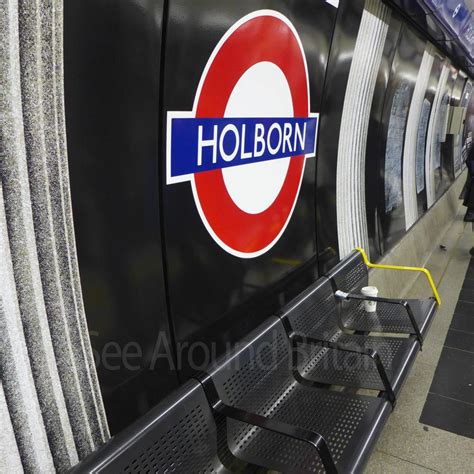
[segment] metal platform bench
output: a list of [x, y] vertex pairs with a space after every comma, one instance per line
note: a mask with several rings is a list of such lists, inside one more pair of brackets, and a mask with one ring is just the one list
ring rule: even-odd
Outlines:
[[117, 435], [73, 469], [72, 473], [224, 473], [234, 472], [234, 466], [260, 466], [285, 472], [312, 473], [360, 472], [391, 410], [391, 406], [385, 399], [338, 392], [300, 384], [292, 377], [289, 362], [288, 340], [283, 326], [279, 318], [272, 318], [244, 340], [230, 357], [226, 356], [210, 372], [188, 382], [127, 429]]
[[189, 473], [193, 472], [224, 473], [229, 472], [218, 458], [217, 430], [213, 414], [200, 383], [194, 380], [188, 382], [127, 429], [115, 436], [101, 448], [92, 454], [72, 470], [73, 473], [108, 473], [112, 474], [125, 473]]
[[[378, 297], [376, 319], [369, 319], [362, 308], [363, 298], [358, 292], [368, 283], [367, 266], [360, 253], [353, 253], [325, 277], [321, 278], [273, 317], [263, 323], [206, 371], [187, 383], [126, 430], [118, 435], [72, 470], [77, 473], [205, 472], [214, 473], [240, 472], [245, 465], [258, 466], [287, 473], [352, 473], [361, 472], [391, 411], [437, 307], [436, 300], [391, 300]], [[405, 333], [399, 336], [369, 335], [371, 331]], [[360, 388], [378, 391], [375, 397], [356, 393]]]
[[239, 344], [231, 354], [226, 354], [211, 369], [196, 380], [189, 381], [134, 424], [119, 434], [73, 469], [74, 473], [212, 472], [217, 473], [233, 472], [235, 466], [248, 464], [288, 472], [308, 473], [323, 472], [361, 472], [382, 428], [392, 409], [391, 404], [383, 397], [374, 397], [331, 390], [314, 381], [299, 381], [294, 376], [289, 339], [281, 319], [274, 317], [260, 326]]
[[[292, 472], [304, 473], [331, 472], [351, 473], [361, 471], [392, 409], [392, 405], [383, 397], [373, 397], [323, 388], [316, 383], [300, 383], [293, 375], [289, 338], [280, 318], [272, 318], [255, 330], [230, 354], [219, 360], [208, 373], [199, 377], [216, 415], [220, 416], [235, 415], [227, 418], [227, 444], [233, 456], [252, 464], [287, 473]], [[241, 421], [236, 421], [238, 415]]]
[[[371, 264], [368, 260], [363, 250], [357, 249], [339, 263], [327, 274], [327, 278], [331, 281], [336, 297], [341, 300], [340, 309], [340, 322], [343, 328], [363, 332], [392, 333], [411, 334], [416, 335], [421, 345], [426, 335], [440, 302], [438, 293], [429, 273], [426, 269], [410, 267], [401, 267]], [[380, 297], [370, 297], [361, 295], [361, 289], [368, 285], [368, 267], [374, 267], [392, 270], [411, 271], [417, 271], [425, 273], [433, 290], [433, 297], [418, 299], [395, 299]], [[376, 313], [367, 313], [364, 308], [364, 300], [377, 301]]]
[[[338, 306], [330, 281], [323, 277], [283, 308], [279, 315], [293, 344], [293, 367], [296, 371], [295, 377], [300, 377], [329, 385], [349, 386], [374, 390], [385, 391], [389, 400], [393, 403], [403, 384], [420, 348], [418, 341], [414, 336], [402, 337], [374, 336], [359, 334], [353, 334], [343, 331], [339, 325]], [[382, 364], [383, 370], [379, 369]]]

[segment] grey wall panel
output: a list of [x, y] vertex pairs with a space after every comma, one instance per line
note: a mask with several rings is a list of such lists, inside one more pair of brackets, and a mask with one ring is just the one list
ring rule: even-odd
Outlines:
[[61, 384], [59, 377], [44, 304], [42, 286], [37, 256], [31, 209], [29, 185], [25, 154], [25, 143], [23, 133], [22, 103], [20, 82], [18, 15], [17, 1], [9, 1], [0, 5], [0, 18], [2, 37], [0, 44], [1, 67], [0, 71], [0, 105], [2, 112], [0, 116], [0, 134], [2, 138], [2, 179], [4, 186], [6, 219], [9, 234], [14, 273], [23, 324], [34, 373], [36, 388], [40, 394], [40, 403], [50, 443], [55, 456], [55, 461], [58, 468], [66, 468], [78, 461], [77, 455]]
[[23, 464], [28, 471], [66, 471], [82, 457], [88, 454], [109, 438], [109, 434], [94, 364], [82, 303], [75, 249], [69, 189], [65, 135], [62, 60], [62, 0], [11, 1], [0, 4], [0, 115], [2, 200], [1, 205], [1, 282], [0, 294], [5, 310], [1, 316], [2, 351], [1, 364], [4, 391]]
[[[38, 395], [47, 397], [48, 393], [37, 391], [33, 377], [27, 346], [24, 335], [11, 257], [3, 195], [3, 191], [0, 185], [0, 282], [0, 332], [2, 339], [0, 346], [0, 368], [2, 375], [3, 387], [23, 464], [26, 470], [30, 472], [52, 472], [54, 468], [53, 460], [39, 402]], [[32, 352], [32, 357], [42, 355]]]
[[17, 444], [4, 393], [1, 378], [0, 380], [0, 419], [2, 423], [0, 433], [0, 472], [4, 473], [9, 472], [19, 474], [23, 472], [23, 468], [20, 455]]
[[341, 123], [341, 132], [339, 140], [337, 171], [337, 211], [339, 252], [341, 258], [350, 253], [355, 247], [360, 246], [368, 250], [368, 238], [365, 196], [365, 164], [367, 137], [372, 100], [379, 68], [386, 38], [390, 16], [390, 10], [378, 0], [366, 0], [356, 44], [347, 86]]
[[[57, 166], [51, 166], [56, 154], [56, 132], [54, 112], [54, 84], [50, 85], [48, 80], [53, 80], [54, 52], [46, 53], [48, 47], [54, 39], [52, 32], [53, 13], [52, 4], [36, 1], [21, 1], [19, 5], [20, 54], [22, 97], [27, 157], [36, 240], [46, 308], [52, 332], [62, 386], [66, 397], [75, 440], [81, 457], [85, 456], [101, 444], [103, 440], [97, 413], [98, 407], [94, 399], [91, 384], [90, 369], [83, 350], [82, 335], [77, 323], [75, 311], [65, 305], [65, 300], [69, 295], [64, 291], [61, 270], [61, 263], [58, 257], [57, 241], [64, 232], [63, 228], [55, 227], [55, 217], [60, 216], [60, 183], [51, 181], [48, 172], [54, 172]], [[51, 64], [48, 72], [48, 55]], [[51, 110], [46, 109], [52, 103]], [[56, 215], [52, 212], [59, 209]]]
[[42, 59], [41, 65], [44, 78], [50, 76], [51, 80], [43, 81], [43, 111], [45, 134], [47, 180], [50, 192], [51, 213], [61, 288], [61, 294], [64, 306], [64, 311], [68, 318], [68, 328], [70, 336], [74, 343], [74, 355], [86, 404], [92, 411], [89, 416], [96, 447], [108, 439], [109, 433], [101, 395], [99, 388], [82, 301], [82, 293], [79, 280], [70, 198], [65, 129], [64, 122], [63, 67], [63, 20], [62, 3], [54, 0], [43, 0], [41, 11]]
[[69, 275], [74, 309], [81, 339], [82, 349], [85, 355], [86, 368], [89, 374], [92, 391], [97, 415], [96, 419], [102, 440], [107, 440], [110, 434], [98, 378], [90, 340], [85, 311], [78, 263], [71, 197], [66, 135], [64, 85], [64, 9], [62, 1], [55, 1], [53, 24], [55, 25], [54, 30], [55, 55], [54, 59], [55, 65], [54, 72], [56, 77], [55, 88], [55, 104], [59, 169], [58, 192], [61, 196], [64, 225], [64, 234], [59, 233], [63, 238], [59, 240], [60, 247], [58, 252], [63, 261], [62, 268], [68, 270]]

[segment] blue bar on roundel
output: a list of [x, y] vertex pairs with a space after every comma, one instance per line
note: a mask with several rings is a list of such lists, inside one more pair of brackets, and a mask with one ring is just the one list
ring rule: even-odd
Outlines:
[[171, 177], [175, 177], [224, 168], [302, 155], [315, 156], [318, 121], [318, 117], [292, 118], [186, 118], [177, 117], [171, 119]]

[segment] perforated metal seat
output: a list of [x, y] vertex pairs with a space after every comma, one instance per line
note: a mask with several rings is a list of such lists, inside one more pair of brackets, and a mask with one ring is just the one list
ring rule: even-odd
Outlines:
[[[373, 336], [345, 333], [339, 328], [337, 303], [329, 279], [321, 278], [282, 310], [280, 316], [290, 332], [324, 341], [330, 341], [349, 349], [358, 349], [363, 351], [371, 349], [377, 352], [380, 357], [395, 395], [399, 392], [420, 347], [415, 338]], [[330, 385], [343, 385], [384, 391], [384, 385], [376, 366], [371, 359], [363, 354], [300, 344], [297, 351], [299, 372], [306, 378]]]
[[[280, 319], [272, 318], [246, 338], [244, 342], [231, 355], [220, 360], [202, 383], [206, 386], [210, 380], [224, 404], [273, 420], [310, 430], [321, 435], [339, 472], [360, 472], [391, 410], [391, 406], [385, 399], [346, 393], [303, 385], [293, 378], [287, 334]], [[323, 464], [316, 450], [308, 443], [238, 421], [229, 421], [227, 432], [228, 445], [234, 455], [251, 463], [284, 472], [312, 473], [324, 472]]]
[[[377, 312], [368, 314], [364, 309], [362, 300], [349, 300], [344, 302], [341, 313], [341, 321], [345, 328], [357, 331], [417, 334], [421, 342], [426, 335], [438, 306], [436, 300], [431, 298], [416, 299], [390, 300], [383, 298], [377, 302]], [[327, 275], [333, 285], [333, 289], [352, 294], [360, 294], [362, 288], [368, 285], [368, 270], [362, 256], [358, 251], [354, 251], [333, 268]], [[411, 320], [406, 306], [411, 310], [416, 327]], [[406, 303], [404, 307], [401, 302]]]
[[230, 473], [219, 460], [217, 454], [217, 446], [216, 427], [212, 413], [201, 385], [196, 381], [190, 381], [127, 429], [113, 438], [74, 469], [73, 473], [180, 473]]
[[[341, 315], [342, 322], [345, 328], [354, 330], [370, 332], [385, 332], [407, 334], [414, 334], [414, 329], [410, 320], [407, 316], [407, 312], [404, 306], [378, 302], [375, 313], [369, 313], [365, 311], [363, 302], [357, 301], [355, 305], [350, 305], [350, 308], [346, 308], [347, 302], [343, 302], [343, 309]], [[409, 305], [422, 336], [425, 337], [437, 309], [437, 304], [434, 298], [428, 298], [419, 300], [411, 299], [405, 300]]]

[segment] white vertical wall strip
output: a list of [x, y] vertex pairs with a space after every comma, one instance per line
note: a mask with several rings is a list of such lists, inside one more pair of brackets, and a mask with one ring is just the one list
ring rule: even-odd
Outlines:
[[366, 0], [355, 48], [348, 80], [343, 109], [338, 151], [336, 184], [337, 194], [337, 214], [339, 249], [341, 259], [350, 253], [356, 246], [360, 246], [369, 251], [365, 196], [365, 169], [367, 137], [372, 101], [388, 29], [388, 24], [391, 14], [389, 9], [378, 0]]
[[[2, 35], [0, 44], [0, 134], [2, 141], [1, 175], [5, 200], [5, 211], [14, 276], [22, 322], [36, 389], [49, 441], [54, 457], [56, 467], [65, 469], [77, 462], [78, 458], [69, 420], [68, 413], [58, 372], [55, 355], [48, 325], [34, 233], [30, 191], [26, 161], [23, 128], [23, 113], [20, 81], [18, 0], [9, 0], [0, 4], [0, 31]], [[11, 406], [15, 425], [15, 416], [28, 416]], [[3, 382], [7, 387], [11, 381], [7, 379]]]
[[405, 211], [405, 217], [406, 231], [418, 220], [418, 212], [416, 182], [416, 161], [417, 145], [419, 126], [423, 104], [431, 73], [434, 61], [434, 57], [431, 46], [429, 44], [424, 53], [417, 79], [410, 107], [406, 128], [403, 163], [403, 192]]
[[108, 439], [109, 434], [105, 412], [96, 374], [83, 306], [74, 238], [68, 174], [64, 117], [63, 76], [63, 19], [62, 0], [4, 0], [0, 5], [0, 299], [0, 371], [5, 403], [0, 399], [0, 431], [5, 430], [0, 437], [0, 472], [10, 471], [2, 468], [6, 458], [1, 452], [10, 446], [7, 418], [3, 413], [7, 407], [22, 464], [26, 472], [64, 472]]
[[33, 377], [27, 347], [24, 336], [12, 264], [3, 197], [3, 191], [0, 185], [0, 333], [2, 337], [0, 348], [0, 364], [2, 376], [3, 386], [23, 465], [27, 472], [54, 472], [54, 466]]
[[0, 419], [1, 423], [0, 436], [0, 473], [10, 473], [19, 474], [23, 473], [23, 468], [10, 417], [3, 389], [2, 381], [0, 379]]
[[437, 138], [437, 133], [438, 117], [441, 108], [441, 104], [445, 91], [448, 79], [450, 68], [448, 64], [444, 64], [442, 70], [439, 80], [429, 121], [427, 137], [427, 141], [425, 161], [426, 190], [427, 194], [427, 202], [428, 210], [434, 203], [436, 198], [435, 187], [434, 164], [434, 153], [435, 141]]
[[49, 98], [43, 102], [49, 106], [49, 110], [45, 115], [45, 126], [49, 131], [50, 141], [48, 145], [47, 161], [48, 179], [51, 187], [54, 191], [51, 196], [51, 203], [57, 254], [65, 312], [69, 318], [69, 328], [75, 343], [76, 359], [80, 365], [79, 373], [83, 380], [83, 396], [90, 413], [92, 436], [97, 447], [109, 438], [109, 432], [95, 368], [85, 314], [83, 307], [75, 244], [67, 158], [64, 110], [63, 57], [63, 6], [60, 0], [42, 0], [43, 6], [41, 11], [43, 35], [46, 35], [43, 44], [51, 42], [55, 47], [43, 53], [43, 74], [51, 76], [55, 79], [46, 83], [43, 92]]
[[56, 80], [55, 100], [59, 171], [58, 192], [61, 197], [64, 228], [63, 239], [58, 241], [60, 246], [59, 254], [63, 261], [62, 268], [67, 269], [75, 317], [81, 337], [80, 342], [86, 364], [91, 393], [95, 407], [94, 422], [97, 427], [94, 431], [99, 443], [105, 442], [110, 438], [110, 434], [101, 392], [97, 375], [89, 334], [83, 300], [76, 246], [70, 188], [66, 136], [64, 90], [63, 17], [63, 1], [55, 0], [54, 17], [53, 22], [56, 48], [55, 67], [54, 73]]
[[53, 81], [56, 54], [52, 50], [56, 40], [53, 30], [53, 0], [19, 0], [20, 57], [23, 110], [31, 199], [36, 239], [46, 307], [57, 358], [57, 364], [67, 404], [75, 441], [80, 457], [85, 457], [102, 443], [99, 426], [97, 418], [97, 411], [90, 379], [90, 369], [84, 355], [82, 337], [76, 319], [67, 278], [67, 270], [62, 268], [61, 256], [58, 251], [58, 244], [65, 232], [62, 220], [61, 185], [58, 175], [58, 143], [57, 139], [55, 85]]

